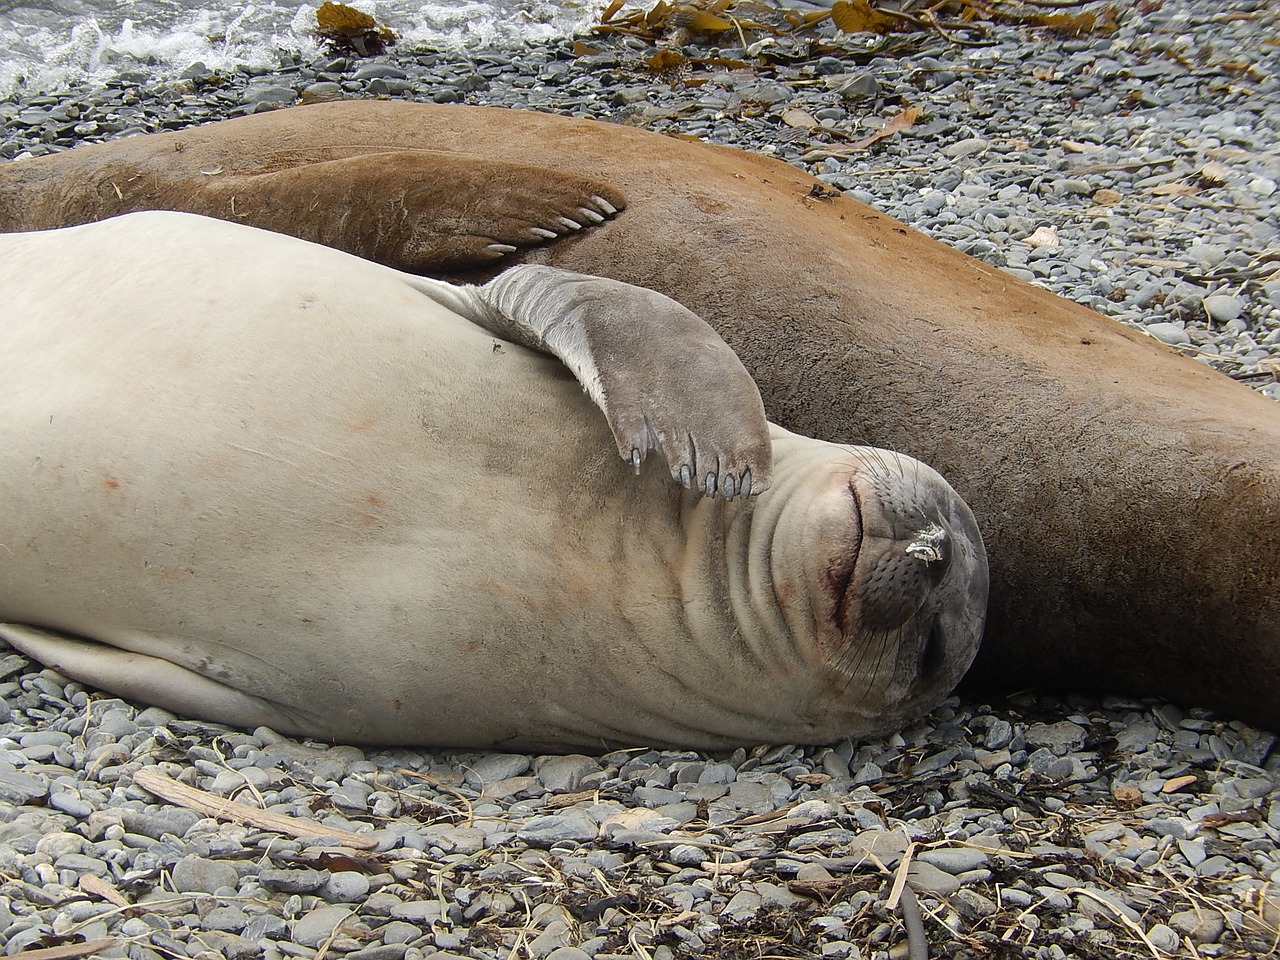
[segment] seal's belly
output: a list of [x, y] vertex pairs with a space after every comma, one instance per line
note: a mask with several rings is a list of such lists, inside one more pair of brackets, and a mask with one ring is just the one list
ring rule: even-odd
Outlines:
[[[626, 639], [629, 581], [655, 576], [635, 570], [640, 488], [618, 459], [606, 426], [573, 380], [555, 362], [494, 338], [420, 295], [392, 271], [294, 240], [204, 221], [186, 234], [158, 214], [65, 231], [0, 237], [0, 287], [14, 291], [0, 335], [5, 356], [20, 358], [0, 385], [0, 494], [8, 505], [0, 524], [0, 618], [57, 629], [163, 659], [293, 709], [366, 712], [370, 695], [416, 704], [417, 719], [502, 697], [533, 697], [529, 677], [561, 655], [548, 644], [602, 631]], [[661, 497], [645, 500], [645, 525], [660, 537], [671, 533]], [[662, 604], [647, 603], [650, 624], [663, 617]], [[173, 290], [154, 277], [182, 276]]]

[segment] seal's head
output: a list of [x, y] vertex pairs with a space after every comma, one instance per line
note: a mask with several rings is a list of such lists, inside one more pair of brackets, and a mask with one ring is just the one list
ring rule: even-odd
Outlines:
[[795, 709], [835, 735], [870, 735], [895, 729], [927, 712], [954, 688], [975, 657], [983, 630], [988, 592], [987, 557], [975, 519], [966, 504], [936, 471], [913, 459], [882, 450], [815, 443], [775, 431], [775, 483], [757, 502], [750, 536], [757, 621], [762, 593], [821, 685], [809, 693], [809, 705], [796, 704]]

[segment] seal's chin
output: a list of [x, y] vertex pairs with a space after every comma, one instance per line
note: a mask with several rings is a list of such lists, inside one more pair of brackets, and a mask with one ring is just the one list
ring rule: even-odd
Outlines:
[[[926, 711], [957, 684], [976, 656], [985, 617], [988, 587], [986, 554], [974, 516], [958, 495], [934, 470], [911, 458], [871, 448], [848, 448], [854, 462], [847, 481], [847, 515], [842, 533], [824, 538], [829, 550], [825, 588], [834, 643], [826, 645], [832, 663], [851, 692], [864, 691], [905, 714]], [[840, 518], [828, 516], [836, 530], [841, 526]]]

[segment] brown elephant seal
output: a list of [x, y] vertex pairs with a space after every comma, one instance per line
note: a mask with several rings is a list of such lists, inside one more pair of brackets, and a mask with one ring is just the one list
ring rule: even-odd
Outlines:
[[[72, 677], [192, 716], [343, 741], [416, 745], [556, 749], [646, 744], [704, 748], [771, 742], [818, 742], [891, 730], [928, 710], [957, 683], [977, 649], [986, 601], [986, 560], [972, 513], [934, 471], [899, 455], [808, 440], [767, 424], [748, 375], [701, 320], [652, 292], [536, 266], [516, 268], [484, 288], [453, 288], [281, 235], [180, 213], [143, 213], [76, 228], [0, 237], [0, 285], [7, 303], [0, 343], [9, 368], [0, 382], [0, 637]], [[751, 497], [705, 497], [650, 466], [633, 475], [635, 430], [651, 430], [676, 477], [682, 466], [745, 483], [748, 469], [759, 478]], [[669, 387], [635, 388], [641, 349], [656, 370], [706, 391], [701, 410], [669, 409]], [[552, 345], [605, 404], [604, 418], [561, 364], [513, 341]], [[637, 313], [665, 332], [657, 343], [635, 339]], [[501, 340], [475, 322], [517, 333]]]
[[[454, 197], [490, 162], [516, 163], [523, 188], [577, 207], [597, 195], [622, 212], [592, 229], [539, 227], [565, 237], [508, 255], [653, 287], [690, 307], [721, 333], [755, 376], [771, 419], [797, 432], [839, 442], [871, 443], [920, 457], [939, 469], [975, 509], [991, 556], [992, 591], [986, 638], [970, 678], [1003, 691], [1033, 686], [1160, 695], [1280, 729], [1280, 407], [1121, 325], [956, 252], [846, 197], [828, 198], [815, 179], [778, 161], [621, 127], [530, 112], [383, 102], [348, 102], [291, 109], [0, 166], [0, 227], [11, 230], [57, 226], [151, 204], [197, 210], [327, 240], [402, 268], [437, 273], [484, 263], [543, 213], [527, 199], [488, 208], [486, 225]], [[415, 245], [387, 243], [404, 232], [402, 197], [415, 190]]]

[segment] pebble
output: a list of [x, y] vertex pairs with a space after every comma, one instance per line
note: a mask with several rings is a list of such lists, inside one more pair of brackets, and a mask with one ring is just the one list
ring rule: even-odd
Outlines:
[[1217, 323], [1224, 323], [1237, 319], [1244, 310], [1244, 303], [1238, 297], [1223, 295], [1214, 295], [1205, 298], [1203, 302], [1204, 308], [1210, 319]]
[[1191, 338], [1183, 327], [1176, 323], [1170, 322], [1154, 322], [1146, 325], [1145, 329], [1147, 333], [1164, 343], [1174, 346], [1191, 343]]
[[918, 860], [912, 862], [908, 868], [908, 880], [919, 892], [941, 897], [945, 897], [960, 891], [961, 881], [950, 873], [944, 871], [927, 862]]
[[354, 902], [359, 901], [367, 895], [370, 889], [370, 881], [366, 876], [360, 873], [349, 871], [331, 873], [324, 884], [323, 897], [330, 902]]
[[[1032, 960], [1151, 955], [1148, 944], [1173, 956], [1186, 936], [1209, 958], [1265, 956], [1275, 937], [1248, 918], [1278, 914], [1267, 893], [1280, 878], [1280, 765], [1274, 736], [1191, 707], [1125, 699], [1019, 697], [998, 704], [952, 697], [929, 718], [882, 740], [808, 748], [780, 745], [716, 756], [653, 749], [565, 757], [362, 749], [299, 743], [264, 728], [246, 733], [101, 696], [0, 650], [0, 940], [7, 955], [44, 945], [55, 929], [128, 937], [137, 956], [308, 957], [334, 936], [327, 954], [361, 960], [632, 957], [739, 955], [741, 930], [782, 954], [878, 960], [904, 955], [901, 923], [883, 904], [904, 856], [933, 942], [989, 953], [992, 930]], [[569, 40], [464, 54], [399, 48], [383, 58], [292, 58], [277, 71], [188, 69], [181, 90], [141, 69], [111, 85], [0, 99], [0, 159], [292, 103], [299, 98], [366, 95], [519, 106], [603, 118], [770, 153], [993, 265], [1093, 307], [1267, 391], [1279, 385], [1256, 372], [1262, 359], [1280, 357], [1280, 290], [1268, 252], [1278, 245], [1274, 152], [1280, 84], [1259, 3], [1243, 0], [1227, 16], [1211, 5], [1169, 0], [1128, 11], [1113, 35], [1069, 38], [1001, 26], [988, 47], [953, 46], [934, 33], [902, 35], [903, 55], [867, 54], [861, 38], [824, 34], [822, 55], [787, 37], [773, 38], [768, 68], [689, 67], [694, 83], [668, 82], [636, 66], [653, 49], [637, 38], [591, 37], [596, 53], [575, 56]], [[377, 831], [377, 852], [334, 851], [156, 802], [131, 781], [145, 763], [211, 792], [317, 822]], [[904, 102], [924, 108], [916, 126], [861, 151], [834, 150], [882, 125]], [[146, 909], [135, 917], [75, 888], [91, 875]], [[1215, 186], [1196, 176], [1219, 152], [1229, 175]], [[787, 109], [804, 110], [819, 126], [782, 123]], [[1162, 186], [1199, 183], [1196, 197], [1159, 192]], [[727, 37], [717, 55], [753, 63]], [[1220, 813], [1245, 814], [1244, 822], [1207, 826]], [[1231, 56], [1258, 65], [1237, 77]], [[1165, 785], [1190, 774], [1195, 780], [1166, 794]], [[1056, 244], [1026, 243], [1041, 228]]]
[[599, 831], [599, 826], [591, 816], [583, 811], [571, 810], [564, 813], [534, 817], [516, 831], [517, 837], [531, 846], [540, 847], [550, 847], [565, 841], [584, 842], [595, 839]]
[[540, 757], [533, 766], [538, 778], [547, 790], [555, 793], [576, 791], [580, 787], [583, 779], [601, 771], [599, 763], [593, 758], [579, 755]]
[[531, 768], [532, 762], [528, 756], [508, 754], [494, 754], [480, 757], [468, 768], [467, 781], [481, 785], [518, 776]]
[[238, 884], [238, 873], [234, 865], [228, 862], [210, 860], [195, 856], [187, 856], [178, 861], [172, 869], [172, 878], [175, 889], [181, 892], [196, 892], [213, 894], [224, 888], [235, 888]]
[[941, 849], [926, 850], [917, 854], [916, 859], [953, 875], [958, 875], [984, 867], [989, 863], [989, 857], [981, 851], [962, 848], [939, 848]]
[[303, 915], [293, 923], [291, 933], [293, 941], [300, 945], [313, 948], [317, 947], [331, 936], [340, 924], [345, 923], [353, 914], [352, 909], [344, 906], [322, 906]]

